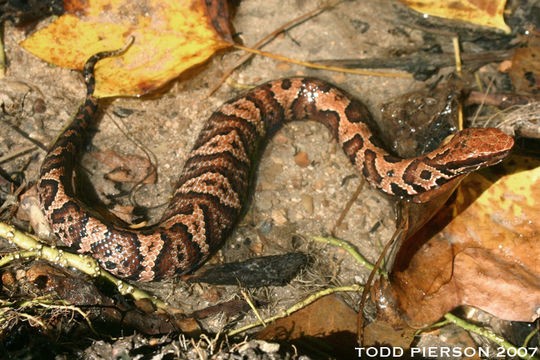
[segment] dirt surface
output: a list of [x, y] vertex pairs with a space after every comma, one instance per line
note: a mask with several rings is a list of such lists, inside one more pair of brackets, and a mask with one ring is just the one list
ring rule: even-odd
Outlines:
[[[284, 127], [270, 143], [261, 161], [254, 194], [246, 215], [232, 235], [210, 262], [224, 262], [242, 260], [255, 256], [301, 251], [311, 255], [311, 263], [290, 285], [251, 290], [250, 294], [255, 300], [269, 304], [259, 310], [263, 317], [272, 315], [319, 289], [343, 284], [364, 283], [369, 273], [341, 250], [314, 242], [310, 236], [331, 234], [342, 210], [362, 180], [321, 124], [295, 122]], [[211, 97], [208, 92], [226, 70], [242, 55], [231, 50], [213, 57], [208, 63], [173, 83], [168, 91], [154, 98], [136, 99], [116, 99], [108, 104], [89, 151], [113, 150], [120, 153], [146, 156], [143, 147], [158, 168], [158, 182], [141, 188], [129, 195], [124, 194], [134, 185], [124, 184], [119, 187], [103, 178], [108, 171], [90, 154], [81, 160], [97, 192], [105, 203], [115, 202], [147, 209], [146, 219], [151, 222], [159, 218], [192, 144], [206, 119], [223, 102], [241, 92], [243, 88], [278, 78], [301, 75], [318, 77], [336, 84], [359, 98], [377, 115], [378, 106], [393, 97], [426, 86], [423, 82], [407, 79], [360, 76], [314, 70], [258, 56], [242, 67]], [[406, 52], [423, 46], [423, 32], [407, 25], [402, 16], [404, 9], [393, 1], [345, 1], [281, 35], [265, 47], [265, 51], [303, 60], [386, 56], [394, 52]], [[7, 23], [4, 38], [9, 65], [5, 79], [0, 81], [0, 101], [10, 117], [5, 120], [23, 131], [47, 147], [70, 120], [84, 96], [85, 90], [79, 73], [49, 65], [26, 52], [17, 45], [27, 34]], [[348, 241], [374, 263], [382, 247], [391, 237], [395, 224], [392, 204], [385, 196], [366, 185], [335, 233], [337, 237]], [[277, 2], [250, 0], [240, 2], [232, 23], [242, 42], [249, 45], [288, 21], [314, 8], [316, 3], [301, 0]], [[238, 287], [231, 286], [215, 288], [205, 285], [188, 285], [178, 280], [141, 285], [174, 306], [189, 312], [240, 296]], [[0, 164], [7, 173], [22, 172], [26, 183], [35, 182], [45, 151], [35, 146], [30, 152]], [[33, 144], [4, 123], [0, 135], [0, 155], [5, 155]], [[216, 333], [233, 320], [238, 327], [255, 319], [250, 316], [229, 319], [217, 315], [206, 321], [203, 328]], [[359, 294], [343, 296], [355, 310], [359, 301]], [[299, 166], [294, 157], [300, 153], [303, 158]], [[441, 45], [450, 49], [452, 43], [447, 39]]]

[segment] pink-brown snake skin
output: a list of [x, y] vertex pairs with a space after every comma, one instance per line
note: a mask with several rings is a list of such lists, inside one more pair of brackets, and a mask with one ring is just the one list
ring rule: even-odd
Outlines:
[[455, 177], [499, 162], [508, 154], [513, 145], [513, 139], [495, 128], [468, 128], [456, 134], [450, 142], [427, 154], [414, 158], [404, 159], [391, 155], [381, 147], [372, 130], [372, 120], [365, 106], [345, 92], [323, 81], [309, 78], [291, 78], [267, 82], [223, 104], [206, 122], [189, 156], [169, 204], [158, 224], [136, 230], [107, 223], [93, 216], [88, 207], [76, 198], [73, 187], [73, 171], [88, 136], [88, 128], [95, 121], [98, 102], [93, 95], [93, 68], [96, 62], [107, 54], [98, 54], [91, 58], [85, 68], [88, 96], [72, 122], [59, 137], [43, 161], [38, 186], [40, 202], [54, 232], [63, 243], [80, 252], [92, 255], [103, 268], [120, 277], [141, 281], [149, 281], [172, 277], [192, 270], [203, 263], [220, 245], [233, 229], [246, 204], [252, 175], [265, 143], [284, 123], [295, 120], [316, 120], [328, 128], [351, 162], [370, 184], [388, 194], [402, 196], [414, 195], [437, 188]]

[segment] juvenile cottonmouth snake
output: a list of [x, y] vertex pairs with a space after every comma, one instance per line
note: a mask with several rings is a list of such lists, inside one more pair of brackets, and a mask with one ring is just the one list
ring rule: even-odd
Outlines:
[[73, 171], [88, 136], [88, 128], [95, 120], [98, 101], [93, 95], [94, 86], [93, 69], [98, 60], [114, 53], [106, 52], [92, 56], [85, 66], [84, 72], [88, 93], [84, 103], [71, 123], [58, 138], [43, 161], [38, 187], [41, 206], [55, 234], [67, 245], [80, 252], [91, 254], [103, 267], [117, 276], [142, 281], [157, 280], [188, 272], [203, 263], [213, 251], [217, 249], [233, 228], [246, 204], [252, 174], [265, 143], [286, 121], [311, 119], [321, 122], [329, 129], [352, 163], [371, 185], [390, 195], [406, 196], [418, 194], [438, 187], [455, 177], [499, 162], [507, 155], [513, 145], [513, 139], [495, 128], [470, 128], [457, 133], [450, 142], [425, 155], [414, 158], [404, 159], [391, 155], [381, 147], [374, 133], [371, 117], [365, 106], [345, 92], [323, 81], [309, 78], [292, 78], [272, 81], [259, 86], [223, 104], [206, 122], [189, 156], [169, 204], [160, 221], [155, 225], [136, 230], [109, 224], [93, 216], [91, 211], [74, 196]]

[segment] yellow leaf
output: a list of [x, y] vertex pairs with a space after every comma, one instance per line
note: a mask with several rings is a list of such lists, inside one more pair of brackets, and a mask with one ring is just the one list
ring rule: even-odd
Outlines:
[[456, 0], [452, 1], [440, 0], [398, 0], [413, 9], [421, 13], [451, 19], [465, 21], [476, 24], [500, 29], [506, 33], [510, 33], [511, 29], [505, 24], [503, 15], [505, 7], [506, 0]]
[[[420, 327], [435, 321], [457, 306], [467, 304], [484, 310], [500, 318], [516, 321], [532, 321], [538, 317], [537, 309], [540, 302], [540, 247], [538, 215], [540, 211], [540, 167], [537, 160], [515, 156], [505, 164], [505, 170], [513, 173], [502, 177], [495, 182], [476, 173], [465, 179], [454, 204], [440, 213], [426, 228], [416, 234], [410, 244], [420, 244], [413, 256], [406, 259], [402, 257], [399, 269], [393, 274], [394, 290], [411, 326]], [[435, 224], [447, 223], [444, 229], [430, 239]]]
[[[104, 59], [96, 67], [96, 88], [95, 95], [99, 97], [144, 95], [159, 88], [186, 70], [205, 61], [218, 50], [230, 46], [211, 25], [213, 20], [208, 17], [205, 1], [175, 0], [151, 0], [147, 2], [131, 2], [124, 0], [88, 0], [84, 9], [67, 7], [68, 13], [62, 16], [55, 22], [24, 40], [21, 45], [35, 55], [56, 65], [73, 69], [82, 69], [85, 61], [92, 55], [100, 51], [118, 49], [124, 45], [128, 36], [133, 35], [136, 41], [122, 56]], [[84, 18], [80, 18], [78, 14], [84, 14]]]

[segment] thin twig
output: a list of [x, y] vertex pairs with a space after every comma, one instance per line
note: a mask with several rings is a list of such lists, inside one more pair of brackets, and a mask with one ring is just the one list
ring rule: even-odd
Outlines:
[[452, 38], [454, 53], [455, 64], [457, 75], [458, 73], [459, 78], [462, 78], [462, 65], [460, 48], [459, 39], [456, 35]]
[[255, 314], [256, 316], [259, 320], [262, 326], [266, 326], [266, 324], [264, 320], [255, 306], [248, 294], [243, 290], [241, 290], [241, 293], [244, 298]]
[[101, 269], [98, 263], [92, 258], [85, 255], [75, 254], [58, 249], [54, 246], [47, 246], [37, 240], [37, 239], [18, 230], [13, 226], [0, 221], [0, 236], [9, 242], [28, 252], [19, 252], [12, 255], [6, 255], [2, 260], [2, 265], [19, 257], [28, 255], [29, 258], [33, 256], [67, 267], [73, 267], [93, 277], [101, 276], [115, 285], [120, 293], [124, 295], [131, 295], [135, 300], [148, 299], [158, 308], [169, 309], [168, 305], [162, 301], [157, 299], [149, 294], [113, 276], [109, 273]]
[[6, 60], [4, 44], [3, 29], [4, 31], [4, 22], [0, 22], [0, 79], [2, 79], [5, 77], [6, 69], [7, 69], [6, 64]]
[[520, 353], [519, 349], [502, 337], [489, 330], [470, 323], [450, 313], [444, 314], [444, 318], [453, 323], [466, 330], [482, 336], [492, 341], [505, 349], [508, 355], [510, 350], [511, 353], [516, 355], [523, 359], [532, 360], [539, 360], [539, 358], [528, 354], [524, 356]]
[[[359, 285], [355, 284], [353, 285], [326, 289], [311, 295], [304, 300], [294, 305], [288, 309], [284, 310], [277, 315], [271, 317], [264, 320], [267, 324], [281, 318], [288, 316], [312, 303], [322, 297], [333, 293], [340, 292], [357, 292], [362, 291], [363, 287]], [[231, 331], [226, 335], [232, 336], [250, 329], [255, 327], [260, 326], [260, 322], [254, 322], [256, 323], [249, 324], [243, 327]]]
[[363, 176], [357, 188], [351, 197], [348, 201], [343, 209], [332, 230], [331, 232], [334, 237], [337, 230], [337, 229], [341, 224], [351, 207], [359, 196], [365, 182]]
[[13, 125], [9, 122], [4, 120], [3, 122], [9, 126], [16, 132], [21, 135], [21, 136], [27, 140], [40, 148], [45, 151], [48, 151], [48, 147], [39, 141], [35, 139], [34, 139], [27, 133], [21, 129]]
[[374, 71], [370, 71], [358, 69], [350, 69], [331, 66], [327, 66], [294, 59], [288, 58], [284, 56], [271, 53], [251, 48], [236, 44], [231, 45], [242, 50], [271, 58], [278, 60], [295, 64], [311, 68], [337, 72], [348, 73], [360, 75], [373, 76], [388, 77], [403, 78], [407, 78], [411, 79], [414, 75], [407, 73], [394, 73]]
[[[460, 47], [459, 41], [459, 37], [455, 35], [452, 39], [454, 51], [455, 59], [455, 65], [457, 74], [460, 79], [462, 78], [462, 65]], [[464, 125], [463, 116], [463, 109], [462, 104], [460, 101], [458, 104], [458, 128], [459, 130], [463, 130]]]
[[405, 236], [407, 231], [409, 228], [409, 204], [406, 200], [402, 200], [399, 204], [398, 209], [398, 225], [391, 238], [385, 246], [369, 276], [363, 291], [359, 307], [358, 322], [359, 343], [363, 346], [364, 336], [364, 320], [363, 313], [366, 301], [374, 278], [391, 246], [401, 241], [403, 236]]
[[[294, 19], [279, 27], [272, 32], [268, 34], [251, 47], [255, 49], [258, 49], [267, 44], [272, 39], [281, 33], [291, 29], [301, 24], [307, 20], [318, 15], [327, 9], [337, 4], [340, 0], [332, 0], [325, 4]], [[215, 85], [210, 89], [208, 96], [212, 95], [232, 73], [236, 69], [246, 62], [250, 58], [254, 55], [251, 53], [246, 53], [228, 70], [225, 73]]]
[[527, 347], [530, 341], [533, 337], [534, 336], [539, 332], [538, 323], [536, 323], [536, 328], [528, 334], [523, 342], [522, 348], [523, 347]]
[[[144, 153], [148, 161], [151, 165], [151, 167], [147, 172], [144, 178], [140, 180], [130, 189], [129, 194], [129, 199], [131, 203], [135, 206], [139, 206], [135, 198], [137, 192], [143, 187], [146, 180], [152, 176], [155, 176], [157, 173], [157, 166], [158, 160], [156, 155], [149, 149], [138, 139], [130, 134], [128, 130], [124, 129], [126, 127], [124, 122], [120, 119], [122, 126], [113, 118], [111, 116], [111, 120], [120, 132], [130, 141]], [[147, 209], [151, 209], [148, 206]], [[159, 205], [159, 207], [164, 205]]]
[[21, 148], [11, 152], [5, 155], [0, 157], [0, 163], [3, 163], [18, 157], [26, 154], [29, 152], [33, 151], [37, 148], [36, 147], [32, 145], [28, 145], [30, 146], [25, 146]]
[[486, 98], [489, 93], [494, 82], [495, 77], [492, 77], [484, 94], [482, 101], [478, 107], [471, 122], [471, 126], [474, 127], [477, 119], [484, 105], [485, 101]]
[[[333, 237], [313, 236], [311, 237], [316, 241], [340, 247], [346, 251], [362, 266], [372, 271], [374, 269], [374, 265], [372, 264], [364, 257], [357, 251], [355, 247], [348, 243], [339, 239]], [[382, 270], [379, 272], [384, 275], [387, 274]]]
[[66, 304], [61, 305], [38, 302], [37, 304], [42, 307], [49, 309], [53, 309], [70, 310], [79, 313], [85, 320], [86, 321], [89, 328], [95, 335], [99, 335], [99, 334], [94, 328], [90, 319], [86, 313], [79, 308], [75, 306]]

